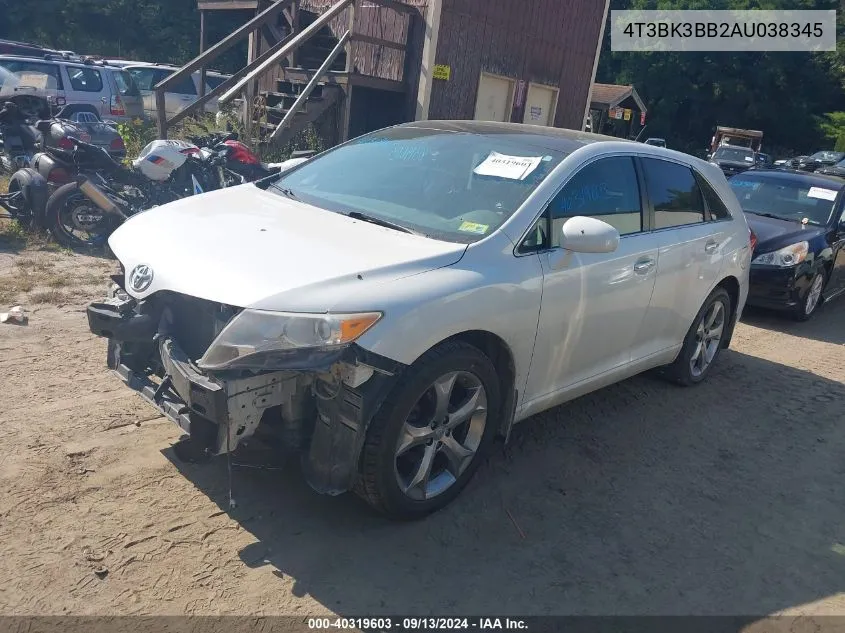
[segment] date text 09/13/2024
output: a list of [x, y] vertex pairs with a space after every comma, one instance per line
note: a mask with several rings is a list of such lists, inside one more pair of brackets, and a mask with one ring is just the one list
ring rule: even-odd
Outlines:
[[337, 629], [371, 631], [457, 630], [524, 630], [528, 628], [525, 620], [518, 618], [482, 617], [469, 618], [413, 617], [361, 617], [339, 618], [324, 617], [326, 618], [309, 618], [307, 622], [308, 629], [317, 631]]

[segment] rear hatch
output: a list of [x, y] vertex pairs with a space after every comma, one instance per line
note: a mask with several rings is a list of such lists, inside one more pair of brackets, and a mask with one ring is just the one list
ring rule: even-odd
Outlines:
[[138, 87], [130, 73], [124, 70], [115, 68], [110, 70], [121, 102], [122, 102], [125, 116], [129, 118], [143, 118], [144, 114], [144, 109], [142, 96]]

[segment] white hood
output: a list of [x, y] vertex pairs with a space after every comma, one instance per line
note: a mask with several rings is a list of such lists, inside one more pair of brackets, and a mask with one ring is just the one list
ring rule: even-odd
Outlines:
[[[404, 233], [317, 208], [247, 184], [187, 198], [140, 213], [119, 227], [108, 240], [111, 249], [124, 266], [128, 277], [138, 264], [145, 264], [153, 270], [152, 284], [142, 292], [135, 292], [127, 281], [125, 290], [138, 299], [158, 291], [167, 290], [239, 307], [256, 307], [285, 310], [272, 298], [294, 290], [313, 291], [320, 305], [313, 310], [328, 310], [326, 285], [337, 289], [362, 277], [378, 277], [387, 281], [453, 264], [463, 256], [466, 246]], [[308, 303], [299, 295], [296, 304]]]

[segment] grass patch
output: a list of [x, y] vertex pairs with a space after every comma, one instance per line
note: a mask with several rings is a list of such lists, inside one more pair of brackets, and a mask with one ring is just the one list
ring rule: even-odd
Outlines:
[[19, 295], [29, 292], [35, 287], [35, 281], [28, 275], [15, 276], [4, 278], [0, 281], [0, 305], [12, 304], [16, 300]]
[[66, 303], [68, 298], [66, 294], [56, 289], [50, 289], [48, 290], [40, 291], [33, 293], [30, 297], [30, 302], [36, 304], [59, 304]]

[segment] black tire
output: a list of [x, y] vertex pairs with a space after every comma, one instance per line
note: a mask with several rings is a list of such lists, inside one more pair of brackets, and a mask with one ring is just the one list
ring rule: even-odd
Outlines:
[[[819, 306], [821, 306], [824, 300], [821, 294], [825, 286], [826, 280], [826, 275], [824, 271], [820, 269], [812, 278], [807, 291], [800, 303], [791, 314], [792, 318], [797, 321], [802, 322], [808, 321], [818, 310]], [[812, 290], [815, 284], [820, 284], [819, 293], [814, 303], [810, 306], [811, 300]]]
[[15, 172], [10, 179], [8, 189], [10, 193], [17, 191], [23, 192], [24, 204], [19, 219], [31, 228], [44, 228], [44, 216], [48, 185], [46, 179], [32, 168], [24, 168]]
[[[675, 361], [663, 369], [662, 375], [669, 380], [683, 386], [690, 386], [698, 384], [704, 380], [717, 360], [722, 350], [721, 338], [728, 332], [729, 320], [733, 315], [731, 298], [723, 287], [717, 287], [706, 299], [696, 316], [685, 337], [682, 348]], [[722, 302], [723, 326], [722, 333], [711, 359], [700, 373], [694, 373], [692, 366], [693, 355], [698, 351], [699, 338], [697, 333], [703, 321], [717, 302]]]
[[[371, 421], [362, 451], [360, 476], [355, 491], [374, 508], [394, 519], [408, 520], [421, 518], [444, 507], [454, 500], [469, 481], [483, 459], [501, 425], [502, 407], [500, 380], [490, 359], [475, 347], [463, 342], [447, 342], [436, 347], [425, 354], [406, 371]], [[486, 392], [487, 404], [487, 418], [479, 444], [469, 463], [452, 484], [442, 492], [428, 499], [419, 500], [410, 498], [400, 487], [397, 477], [397, 444], [406, 420], [437, 379], [451, 372], [467, 372], [478, 379]]]
[[[59, 187], [50, 197], [46, 206], [45, 221], [48, 229], [58, 243], [68, 248], [75, 249], [91, 248], [105, 245], [105, 241], [116, 225], [107, 218], [103, 218], [103, 234], [98, 236], [96, 241], [80, 239], [64, 228], [62, 215], [65, 211], [66, 205], [72, 204], [75, 196], [85, 196], [79, 190], [79, 186], [75, 181]], [[91, 208], [97, 207], [89, 201]]]

